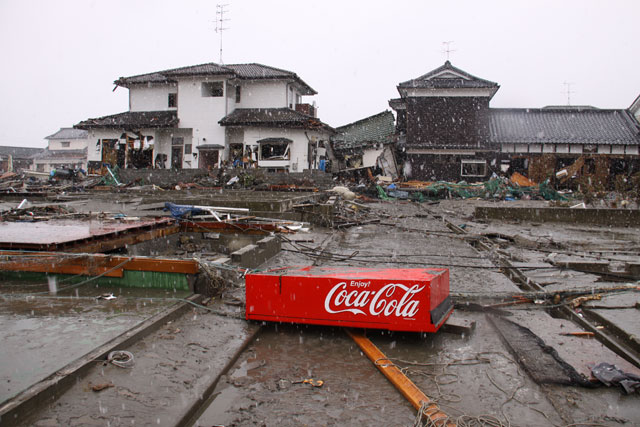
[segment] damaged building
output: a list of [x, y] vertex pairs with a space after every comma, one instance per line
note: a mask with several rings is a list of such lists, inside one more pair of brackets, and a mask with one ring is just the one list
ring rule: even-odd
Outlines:
[[372, 168], [378, 173], [395, 179], [399, 177], [394, 153], [395, 131], [395, 121], [392, 111], [385, 111], [380, 113], [337, 128], [336, 129], [337, 134], [331, 139], [333, 149], [339, 164], [337, 169], [343, 171], [356, 170], [368, 168]]
[[400, 97], [388, 102], [397, 114], [396, 130], [403, 172], [406, 178], [419, 180], [474, 181], [486, 180], [490, 175], [517, 171], [538, 182], [551, 178], [581, 178], [605, 187], [614, 185], [614, 175], [628, 176], [639, 171], [640, 125], [630, 110], [564, 106], [537, 108], [490, 108], [490, 101], [500, 87], [497, 83], [479, 78], [453, 66], [447, 60], [444, 65], [420, 77], [401, 83], [397, 87]]
[[222, 65], [210, 63], [121, 78], [115, 81], [115, 86], [129, 89], [129, 111], [113, 115], [82, 121], [74, 127], [89, 131], [90, 146], [88, 150], [89, 170], [96, 170], [106, 165], [128, 168], [193, 168], [211, 169], [227, 164], [235, 166], [263, 168], [280, 171], [299, 171], [318, 168], [323, 158], [322, 149], [334, 130], [317, 118], [315, 105], [302, 103], [302, 97], [318, 93], [293, 72], [259, 64], [240, 64]]

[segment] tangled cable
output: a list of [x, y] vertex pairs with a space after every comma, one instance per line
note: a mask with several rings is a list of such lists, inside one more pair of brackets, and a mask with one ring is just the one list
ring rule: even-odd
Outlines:
[[108, 355], [107, 362], [119, 367], [124, 368], [129, 368], [133, 367], [134, 363], [134, 357], [132, 353], [127, 351], [120, 350], [118, 351], [111, 351]]

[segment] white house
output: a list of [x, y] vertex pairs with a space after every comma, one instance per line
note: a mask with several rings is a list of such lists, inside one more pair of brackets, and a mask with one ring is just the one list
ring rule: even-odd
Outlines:
[[129, 112], [82, 121], [74, 127], [88, 131], [89, 146], [88, 157], [90, 169], [99, 169], [103, 163], [120, 167], [207, 168], [217, 167], [225, 163], [278, 170], [298, 171], [317, 168], [324, 152], [322, 148], [334, 131], [315, 117], [315, 107], [301, 102], [303, 96], [316, 95], [315, 91], [293, 72], [258, 64], [244, 64], [222, 65], [210, 63], [121, 78], [115, 81], [116, 86], [129, 89]]
[[70, 128], [62, 128], [54, 134], [44, 137], [48, 142], [48, 147], [44, 150], [33, 156], [33, 169], [40, 172], [49, 172], [53, 169], [59, 168], [82, 169], [87, 170], [87, 150], [89, 142], [88, 138], [89, 134], [86, 130]]

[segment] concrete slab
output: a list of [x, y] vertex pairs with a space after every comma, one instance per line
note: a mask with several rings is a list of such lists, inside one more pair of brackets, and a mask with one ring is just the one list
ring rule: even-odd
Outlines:
[[[49, 423], [72, 426], [94, 424], [125, 425], [177, 425], [189, 419], [207, 396], [207, 390], [213, 386], [235, 360], [241, 350], [252, 340], [259, 328], [240, 320], [204, 312], [195, 309], [182, 317], [166, 324], [159, 330], [126, 349], [134, 355], [135, 366], [127, 370], [110, 364], [106, 366], [98, 364], [92, 369], [62, 397], [29, 418], [21, 420], [17, 425], [39, 425]], [[110, 383], [114, 385], [98, 392], [92, 391], [90, 385]]]

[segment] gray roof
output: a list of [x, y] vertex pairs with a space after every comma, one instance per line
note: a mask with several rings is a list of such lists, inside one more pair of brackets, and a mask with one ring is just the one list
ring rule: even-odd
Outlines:
[[26, 159], [30, 158], [34, 155], [44, 150], [44, 148], [19, 147], [15, 146], [0, 146], [0, 158], [5, 158], [11, 155], [15, 159]]
[[[462, 88], [496, 88], [500, 87], [497, 83], [482, 79], [474, 76], [462, 70], [451, 65], [450, 61], [446, 61], [444, 65], [429, 72], [419, 77], [399, 84], [397, 89], [410, 88], [426, 88], [439, 89]], [[457, 74], [464, 77], [456, 77]]]
[[336, 128], [337, 135], [332, 138], [333, 145], [336, 150], [342, 150], [370, 145], [374, 144], [391, 142], [395, 129], [395, 120], [392, 112], [387, 110], [383, 112], [340, 127]]
[[578, 109], [569, 107], [564, 109], [490, 109], [490, 125], [491, 141], [495, 143], [526, 143], [599, 144], [617, 144], [640, 145], [640, 126], [627, 110], [620, 110]]
[[144, 74], [127, 77], [121, 77], [113, 83], [119, 86], [128, 87], [135, 84], [158, 83], [167, 83], [176, 82], [178, 77], [199, 76], [218, 76], [227, 75], [234, 78], [246, 80], [277, 79], [292, 79], [298, 83], [303, 95], [313, 95], [318, 93], [301, 79], [293, 72], [277, 68], [255, 63], [243, 64], [232, 64], [224, 65], [213, 63], [207, 63], [205, 64], [195, 65]]
[[334, 133], [334, 129], [316, 118], [288, 108], [258, 108], [244, 109], [240, 108], [235, 110], [218, 122], [223, 126], [245, 126], [268, 127], [286, 128], [307, 129], [324, 129]]
[[85, 139], [88, 137], [88, 133], [86, 130], [71, 128], [62, 128], [54, 134], [45, 137], [45, 139], [52, 140], [64, 140], [81, 139]]
[[127, 112], [96, 118], [88, 119], [75, 125], [76, 128], [81, 129], [104, 128], [129, 130], [133, 131], [141, 129], [176, 127], [179, 121], [175, 110], [167, 111], [151, 111]]

